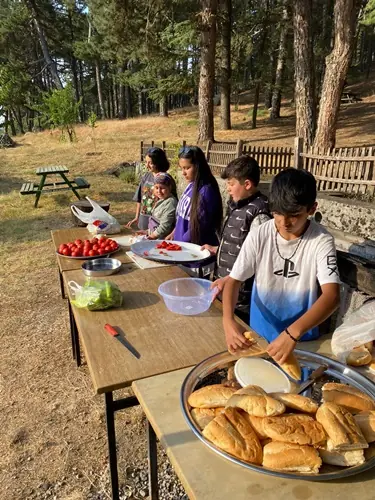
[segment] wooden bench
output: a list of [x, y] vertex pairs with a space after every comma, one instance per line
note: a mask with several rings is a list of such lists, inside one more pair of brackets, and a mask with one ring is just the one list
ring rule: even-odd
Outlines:
[[27, 183], [23, 183], [21, 189], [20, 188], [20, 193], [21, 195], [36, 194], [38, 188], [34, 187], [34, 183], [30, 182], [25, 182]]
[[362, 99], [358, 96], [352, 92], [348, 91], [344, 91], [342, 94], [341, 99], [341, 103], [347, 104], [349, 103], [353, 103], [362, 101]]

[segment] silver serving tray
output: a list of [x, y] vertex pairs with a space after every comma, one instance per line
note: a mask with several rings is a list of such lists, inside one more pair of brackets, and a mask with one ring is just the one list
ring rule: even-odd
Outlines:
[[[375, 456], [361, 465], [349, 467], [339, 467], [323, 464], [319, 474], [291, 473], [273, 470], [245, 462], [225, 452], [206, 439], [191, 417], [188, 402], [188, 398], [199, 382], [209, 375], [225, 367], [237, 358], [227, 352], [223, 352], [206, 359], [197, 365], [189, 372], [182, 385], [180, 396], [180, 401], [184, 417], [192, 431], [203, 443], [216, 453], [230, 461], [243, 467], [260, 473], [290, 479], [316, 481], [335, 480], [364, 472], [375, 466]], [[306, 376], [321, 365], [329, 366], [325, 374], [359, 389], [375, 400], [375, 384], [370, 380], [353, 369], [329, 358], [318, 354], [300, 350], [294, 350], [296, 355]]]

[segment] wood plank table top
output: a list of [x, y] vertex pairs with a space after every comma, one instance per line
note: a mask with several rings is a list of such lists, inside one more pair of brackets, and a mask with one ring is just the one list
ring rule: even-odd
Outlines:
[[[73, 307], [73, 312], [80, 338], [96, 393], [108, 392], [130, 385], [133, 381], [197, 364], [204, 359], [226, 349], [222, 324], [222, 313], [219, 305], [212, 305], [208, 311], [196, 316], [184, 316], [170, 312], [166, 307], [162, 298], [158, 293], [158, 286], [165, 281], [176, 278], [188, 277], [186, 273], [176, 266], [143, 270], [133, 265], [123, 265], [120, 273], [107, 278], [116, 283], [123, 292], [123, 306], [105, 311], [90, 311]], [[138, 360], [119, 341], [104, 330], [105, 322], [120, 328], [128, 341], [141, 354]], [[69, 293], [68, 281], [73, 280], [82, 285], [85, 277], [81, 271], [63, 272], [65, 286]]]
[[69, 171], [69, 169], [65, 166], [49, 166], [45, 167], [40, 167], [36, 169], [36, 174], [38, 175], [62, 173], [68, 173]]
[[[250, 499], [263, 500], [316, 500], [354, 498], [365, 500], [374, 500], [375, 478], [374, 470], [342, 480], [315, 482], [277, 478], [248, 470], [221, 457], [200, 442], [190, 429], [184, 419], [179, 401], [181, 385], [191, 368], [189, 368], [142, 380], [134, 381], [132, 387], [147, 417], [166, 452], [190, 499], [199, 500], [213, 499], [218, 500], [246, 500]], [[326, 355], [330, 352], [330, 341], [326, 339], [323, 341], [303, 342], [303, 349]]]
[[[56, 251], [60, 245], [60, 244], [65, 243], [79, 239], [92, 239], [94, 236], [86, 228], [80, 227], [74, 227], [74, 228], [55, 230], [51, 231], [52, 240]], [[61, 273], [62, 272], [80, 269], [85, 259], [72, 259], [60, 256], [56, 254], [57, 262]], [[130, 248], [121, 247], [121, 249], [112, 256], [124, 263], [129, 263], [133, 261], [130, 258], [126, 253]], [[122, 228], [121, 233], [112, 236], [114, 237], [122, 235], [132, 234], [135, 232], [130, 229]], [[107, 236], [111, 238], [111, 235]]]

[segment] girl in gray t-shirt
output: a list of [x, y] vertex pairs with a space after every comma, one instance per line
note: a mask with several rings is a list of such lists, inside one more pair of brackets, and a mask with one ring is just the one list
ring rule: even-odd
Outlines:
[[[133, 198], [137, 203], [135, 218], [130, 221], [125, 226], [129, 228], [135, 223], [138, 223], [138, 228], [142, 230], [147, 230], [150, 217], [153, 209], [158, 200], [154, 194], [154, 176], [161, 172], [166, 172], [169, 168], [169, 162], [164, 151], [160, 148], [156, 147], [152, 147], [147, 152], [145, 159], [148, 172], [143, 175]], [[174, 180], [172, 177], [172, 192], [176, 197], [176, 185]]]

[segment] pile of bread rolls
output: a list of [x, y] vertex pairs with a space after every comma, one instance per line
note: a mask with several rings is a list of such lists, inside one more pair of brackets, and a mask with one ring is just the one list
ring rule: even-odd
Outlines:
[[368, 342], [355, 348], [354, 347], [346, 358], [346, 362], [348, 365], [357, 367], [360, 366], [366, 366], [370, 369], [375, 370], [375, 354], [373, 344], [373, 342]]
[[271, 469], [282, 471], [317, 474], [323, 463], [340, 466], [350, 466], [359, 465], [375, 455], [375, 403], [370, 397], [354, 387], [337, 383], [326, 383], [322, 388], [322, 404], [319, 405], [311, 399], [297, 394], [275, 393], [268, 394], [260, 387], [252, 385], [240, 389], [222, 384], [205, 386], [192, 393], [188, 399], [193, 419], [205, 438], [224, 451], [244, 461]]

